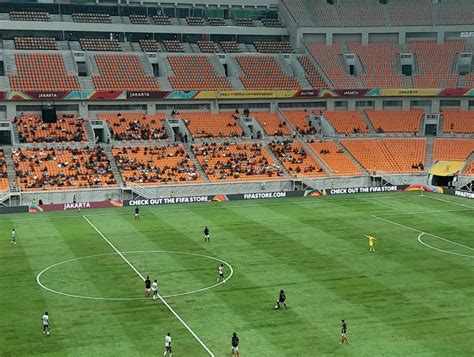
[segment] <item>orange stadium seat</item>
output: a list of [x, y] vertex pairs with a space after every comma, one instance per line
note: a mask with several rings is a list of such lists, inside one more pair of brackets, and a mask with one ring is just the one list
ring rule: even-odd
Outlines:
[[396, 133], [414, 133], [419, 131], [422, 117], [424, 114], [423, 110], [416, 109], [407, 111], [393, 110], [378, 111], [367, 109], [365, 111], [371, 122], [377, 132]]
[[312, 135], [317, 134], [316, 128], [310, 126], [309, 116], [310, 112], [302, 110], [288, 110], [283, 112], [284, 115], [292, 125], [295, 129], [295, 130], [304, 135]]
[[315, 88], [328, 88], [328, 86], [316, 70], [314, 66], [309, 58], [305, 56], [299, 56], [298, 59], [305, 71], [305, 77], [314, 89]]
[[446, 160], [463, 161], [467, 159], [470, 154], [474, 151], [474, 139], [451, 139], [437, 138], [434, 140], [433, 153], [433, 162], [441, 160]]
[[112, 138], [115, 140], [153, 140], [166, 139], [167, 137], [166, 131], [161, 122], [166, 119], [166, 113], [159, 113], [150, 115], [143, 113], [102, 113], [97, 115], [97, 118], [107, 121], [111, 132]]
[[194, 113], [183, 113], [179, 114], [179, 117], [184, 120], [189, 130], [194, 138], [229, 137], [239, 137], [243, 136], [242, 130], [234, 118], [232, 113], [226, 112], [215, 114], [204, 112], [198, 112]]
[[444, 119], [444, 126], [443, 131], [446, 133], [471, 134], [474, 134], [474, 111], [447, 110], [443, 110], [442, 112]]
[[272, 141], [269, 146], [272, 151], [281, 162], [285, 168], [291, 175], [309, 177], [324, 177], [326, 174], [314, 158], [306, 152], [301, 143], [297, 142], [276, 142]]
[[292, 134], [286, 123], [286, 121], [280, 117], [277, 113], [265, 112], [254, 112], [249, 115], [254, 116], [260, 124], [264, 130], [266, 135], [273, 136], [288, 136], [292, 135]]
[[323, 111], [323, 115], [330, 123], [333, 127], [338, 133], [355, 134], [359, 133], [366, 134], [368, 130], [367, 126], [362, 117], [361, 113], [358, 111]]
[[474, 161], [470, 161], [466, 166], [466, 167], [463, 173], [465, 175], [474, 175]]
[[3, 149], [0, 149], [0, 191], [5, 191], [8, 189], [9, 185], [7, 173], [7, 164], [5, 160], [5, 155]]
[[362, 174], [360, 169], [344, 151], [340, 149], [336, 143], [332, 141], [317, 141], [309, 143], [309, 144], [320, 158], [325, 164], [329, 169], [333, 175], [340, 176], [358, 175]]

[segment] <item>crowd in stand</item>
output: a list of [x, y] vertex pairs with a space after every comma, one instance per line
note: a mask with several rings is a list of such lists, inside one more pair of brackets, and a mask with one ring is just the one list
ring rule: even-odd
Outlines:
[[0, 149], [0, 191], [5, 190], [8, 186], [8, 181], [6, 161], [4, 157], [4, 153], [2, 149]]
[[70, 149], [36, 148], [24, 149], [20, 148], [13, 150], [13, 157], [18, 184], [23, 189], [43, 189], [66, 188], [89, 187], [115, 185], [116, 183], [107, 156], [102, 149], [98, 146], [93, 148], [68, 148]]
[[411, 169], [417, 170], [424, 171], [424, 165], [421, 161], [420, 163], [416, 163], [411, 166], [413, 168]]
[[152, 119], [148, 120], [145, 115], [140, 119], [128, 120], [119, 113], [117, 116], [119, 122], [113, 122], [110, 128], [112, 133], [113, 140], [158, 140], [167, 138], [166, 129], [158, 122], [158, 119]]
[[308, 158], [307, 152], [305, 150], [299, 143], [295, 143], [291, 140], [286, 140], [282, 141], [273, 141], [268, 145], [273, 152], [287, 169], [292, 173], [297, 174], [303, 173], [307, 174], [316, 172], [321, 173], [323, 172], [322, 168], [316, 166], [311, 158]]

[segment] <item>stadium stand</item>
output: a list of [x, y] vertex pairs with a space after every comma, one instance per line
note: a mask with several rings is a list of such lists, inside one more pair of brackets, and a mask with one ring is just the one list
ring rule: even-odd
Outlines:
[[283, 72], [275, 58], [271, 56], [252, 56], [254, 55], [246, 56], [243, 55], [235, 57], [244, 74], [240, 79], [246, 89], [300, 89], [300, 86], [294, 77], [288, 75]]
[[410, 139], [387, 138], [383, 139], [345, 139], [341, 141], [343, 145], [369, 172], [386, 173], [412, 173], [424, 171], [424, 167], [426, 146], [426, 139]]
[[17, 128], [19, 135], [20, 143], [55, 143], [78, 142], [82, 142], [87, 140], [87, 137], [82, 118], [77, 118], [73, 115], [59, 115], [56, 123], [44, 123], [40, 114], [29, 114], [20, 116], [13, 121]]
[[72, 13], [72, 18], [74, 22], [87, 23], [112, 23], [111, 18], [109, 14], [89, 13]]
[[283, 112], [284, 115], [288, 120], [297, 132], [303, 135], [313, 135], [317, 134], [317, 129], [310, 125], [309, 116], [310, 112], [302, 110], [289, 110]]
[[469, 134], [474, 134], [474, 111], [447, 110], [443, 110], [442, 114], [444, 118], [444, 124], [443, 133]]
[[166, 139], [167, 137], [166, 131], [161, 122], [166, 119], [166, 113], [147, 114], [143, 113], [99, 113], [96, 118], [107, 121], [111, 134], [113, 140], [155, 140]]
[[232, 87], [225, 76], [218, 75], [215, 70], [208, 56], [174, 56], [170, 55], [167, 57], [174, 75], [168, 77], [173, 89], [180, 90], [192, 90], [198, 88], [202, 90], [230, 90]]
[[166, 50], [166, 52], [184, 52], [184, 50], [183, 46], [181, 42], [177, 40], [165, 40], [164, 39], [163, 44]]
[[347, 46], [350, 52], [357, 54], [363, 66], [363, 73], [359, 76], [366, 88], [402, 88], [406, 87], [405, 77], [401, 74], [396, 72], [396, 63], [397, 57], [400, 53], [400, 49], [398, 45], [394, 43], [387, 43], [381, 42], [379, 43], [370, 43], [367, 45], [363, 45], [360, 43], [348, 43]]
[[220, 144], [216, 143], [211, 144], [193, 145], [191, 147], [195, 156], [204, 170], [210, 181], [214, 182], [221, 181], [261, 180], [275, 179], [282, 176], [283, 172], [273, 160], [262, 144], [258, 143], [241, 144], [227, 143]]
[[224, 112], [216, 114], [204, 112], [199, 112], [195, 113], [182, 113], [178, 116], [184, 120], [189, 130], [194, 138], [205, 138], [242, 137], [242, 130], [234, 118], [233, 114], [229, 112]]
[[398, 0], [389, 2], [388, 10], [390, 18], [390, 26], [409, 26], [433, 25], [432, 14], [431, 0], [419, 0], [415, 1], [409, 0]]
[[464, 41], [452, 40], [439, 45], [434, 41], [413, 41], [409, 43], [409, 48], [411, 52], [415, 53], [418, 65], [418, 72], [413, 75], [415, 87], [420, 88], [424, 87], [431, 88], [435, 88], [456, 87], [459, 76], [457, 73], [453, 73], [452, 70], [456, 55], [464, 49]]
[[336, 6], [327, 2], [327, 0], [314, 0], [309, 2], [308, 3], [310, 12], [312, 13], [314, 21], [314, 25], [321, 27], [327, 27], [331, 26], [338, 27], [344, 26], [338, 14]]
[[138, 56], [130, 54], [124, 55], [108, 55], [95, 55], [94, 58], [96, 62], [99, 74], [94, 74], [92, 78], [95, 86], [97, 90], [110, 91], [118, 90], [139, 91], [159, 91], [159, 85], [152, 76], [146, 75], [139, 60]]
[[145, 146], [131, 147], [117, 147], [112, 149], [113, 156], [121, 173], [123, 180], [126, 184], [132, 183], [142, 185], [180, 184], [193, 183], [197, 183], [201, 181], [194, 165], [182, 146], [172, 144], [165, 146], [155, 146], [149, 147]]
[[474, 2], [470, 0], [444, 0], [436, 3], [437, 9], [437, 15], [435, 23], [438, 25], [471, 24], [472, 22], [474, 11]]
[[57, 50], [58, 48], [55, 38], [51, 37], [15, 37], [14, 40], [15, 44], [15, 48], [21, 50]]
[[345, 150], [340, 149], [336, 143], [332, 141], [316, 141], [308, 143], [309, 144], [333, 175], [339, 176], [343, 176], [360, 175], [361, 171], [359, 168], [352, 160], [344, 151]]
[[11, 21], [50, 21], [50, 17], [49, 13], [45, 12], [35, 11], [12, 11], [9, 13], [9, 17]]
[[171, 20], [168, 16], [164, 15], [161, 15], [157, 16], [153, 16], [152, 19], [154, 23], [154, 24], [159, 25], [171, 25]]
[[206, 53], [213, 53], [220, 52], [218, 45], [215, 42], [211, 41], [198, 41], [198, 46], [201, 52]]
[[256, 41], [255, 43], [254, 41], [254, 46], [257, 51], [257, 52], [264, 53], [292, 53], [293, 49], [289, 42], [283, 41], [284, 42], [270, 41]]
[[298, 59], [300, 63], [303, 67], [305, 71], [305, 77], [314, 89], [315, 88], [328, 88], [328, 86], [316, 70], [314, 66], [309, 58], [305, 56], [298, 56]]
[[424, 114], [424, 110], [415, 109], [407, 111], [395, 110], [376, 111], [374, 110], [366, 109], [365, 111], [373, 126], [378, 133], [414, 133], [419, 131], [422, 117]]
[[285, 142], [273, 141], [269, 145], [269, 147], [290, 174], [295, 176], [314, 177], [320, 177], [327, 176], [323, 170], [313, 157], [306, 152], [301, 143], [297, 142], [283, 141]]
[[222, 18], [207, 18], [208, 25], [213, 26], [225, 26], [226, 24], [224, 19]]
[[466, 166], [463, 173], [465, 175], [474, 175], [474, 161], [470, 161]]
[[141, 49], [145, 52], [161, 52], [161, 50], [160, 46], [158, 42], [152, 39], [140, 39], [139, 42]]
[[290, 130], [287, 125], [286, 121], [280, 117], [277, 113], [267, 112], [254, 112], [249, 116], [254, 116], [260, 124], [265, 131], [266, 135], [273, 136], [289, 136], [292, 134]]
[[253, 19], [243, 18], [237, 18], [239, 19], [234, 19], [234, 24], [235, 26], [250, 27], [254, 27], [255, 25], [255, 23]]
[[10, 74], [9, 77], [10, 85], [13, 90], [36, 91], [61, 91], [80, 90], [79, 83], [77, 77], [71, 74], [67, 73], [61, 54], [51, 54], [19, 53], [15, 55], [15, 59], [18, 75]]
[[122, 51], [122, 48], [119, 42], [115, 39], [104, 39], [96, 38], [98, 39], [86, 38], [81, 38], [80, 43], [81, 49], [85, 51], [113, 51], [115, 52]]
[[221, 41], [220, 44], [224, 52], [229, 53], [240, 53], [241, 51], [236, 41]]
[[13, 150], [13, 161], [14, 161], [18, 187], [25, 191], [46, 190], [71, 189], [83, 187], [94, 187], [115, 186], [116, 182], [111, 169], [107, 156], [99, 146], [94, 148], [73, 148], [69, 149], [45, 148], [32, 148], [28, 149], [18, 148]]
[[201, 17], [192, 16], [188, 16], [187, 18], [186, 16], [186, 21], [189, 26], [204, 26], [205, 24], [205, 22], [203, 18]]
[[135, 24], [147, 24], [149, 23], [149, 19], [146, 15], [130, 14], [129, 17], [130, 23]]
[[280, 20], [278, 19], [262, 19], [261, 21], [263, 25], [263, 26], [268, 27], [278, 27], [276, 28], [282, 27], [282, 24]]
[[313, 26], [314, 22], [313, 21], [314, 17], [311, 12], [307, 9], [301, 0], [282, 0], [282, 4], [284, 5], [295, 21], [298, 24], [302, 26]]
[[5, 191], [8, 189], [9, 185], [7, 171], [7, 164], [5, 159], [5, 155], [3, 149], [0, 149], [0, 193], [1, 191]]
[[433, 151], [433, 162], [441, 160], [452, 160], [463, 161], [467, 159], [470, 154], [474, 151], [474, 139], [455, 139], [437, 138], [434, 140]]
[[358, 111], [323, 111], [323, 115], [329, 122], [336, 131], [336, 132], [348, 135], [357, 134], [366, 134], [368, 131], [367, 125], [365, 123], [360, 112]]
[[310, 52], [317, 62], [336, 88], [345, 88], [347, 89], [356, 88], [356, 84], [354, 78], [344, 72], [341, 61], [340, 56], [343, 52], [340, 44], [336, 43], [330, 46], [319, 43], [308, 43], [307, 47]]
[[340, 5], [336, 7], [338, 15], [343, 26], [353, 27], [369, 26], [385, 26], [384, 6], [380, 2], [372, 0], [343, 0]]

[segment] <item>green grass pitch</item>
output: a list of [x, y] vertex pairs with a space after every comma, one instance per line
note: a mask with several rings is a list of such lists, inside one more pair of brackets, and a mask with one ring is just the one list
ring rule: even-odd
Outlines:
[[[174, 356], [207, 356], [205, 349], [163, 303], [143, 299], [143, 281], [127, 263], [83, 217], [84, 214], [140, 273], [159, 280], [159, 291], [172, 308], [216, 356], [230, 356], [230, 337], [235, 330], [241, 339], [241, 356], [473, 356], [474, 314], [474, 202], [447, 196], [406, 192], [362, 195], [246, 201], [141, 208], [141, 220], [135, 221], [132, 208], [59, 212], [28, 215], [1, 215], [0, 221], [0, 356], [148, 356], [163, 353], [165, 333], [172, 333]], [[225, 283], [215, 287], [218, 263], [213, 257], [232, 265], [235, 274]], [[279, 289], [287, 291], [288, 310], [274, 310]], [[50, 313], [51, 337], [42, 336], [41, 317], [45, 310]], [[340, 319], [347, 319], [349, 345], [340, 345]], [[45, 271], [40, 279], [43, 286], [61, 293], [89, 298], [70, 297], [48, 291], [36, 284], [37, 275], [47, 267], [68, 260]], [[366, 233], [378, 237], [375, 253], [368, 253]], [[211, 231], [211, 242], [205, 244], [202, 231], [207, 224]], [[12, 226], [16, 228], [18, 243], [14, 247], [10, 242]], [[205, 289], [189, 295], [170, 296], [200, 289]]]

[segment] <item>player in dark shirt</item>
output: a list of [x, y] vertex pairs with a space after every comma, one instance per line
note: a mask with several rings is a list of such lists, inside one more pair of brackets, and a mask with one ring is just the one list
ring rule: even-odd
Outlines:
[[139, 207], [135, 207], [135, 220], [138, 220], [140, 217], [139, 211]]
[[145, 280], [145, 297], [149, 297], [150, 296], [151, 288], [151, 281], [148, 275]]
[[236, 356], [239, 357], [240, 355], [238, 350], [239, 346], [239, 339], [236, 333], [234, 332], [231, 340], [232, 352], [232, 356]]
[[280, 290], [279, 297], [279, 298], [275, 307], [277, 309], [281, 307], [282, 304], [286, 309], [288, 308], [286, 304], [286, 295], [284, 291], [285, 290]]
[[341, 333], [341, 344], [345, 343], [344, 342], [344, 340], [347, 344], [349, 343], [347, 337], [347, 325], [345, 320], [342, 320]]
[[210, 242], [210, 239], [209, 228], [206, 226], [204, 230], [204, 234], [205, 242]]

